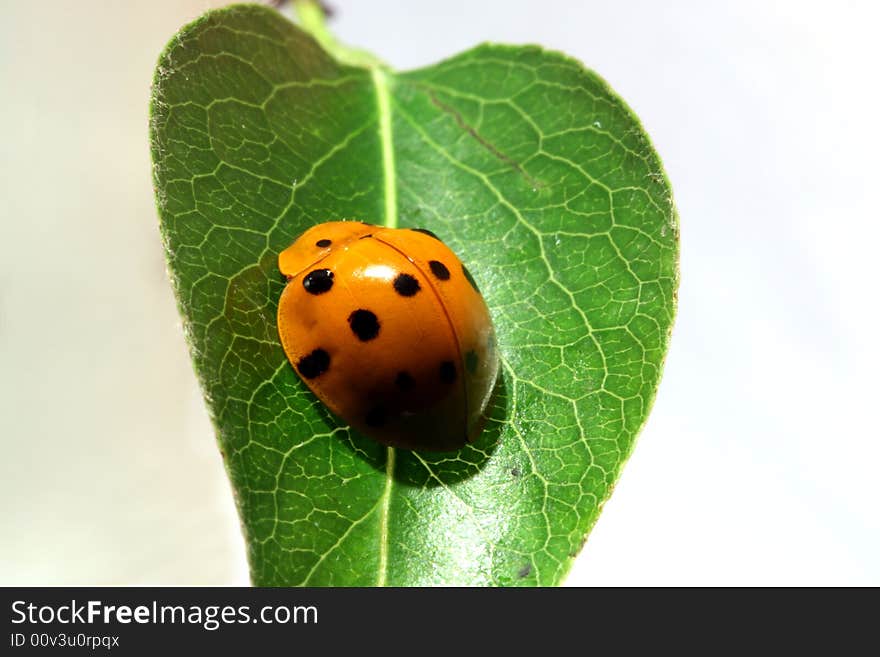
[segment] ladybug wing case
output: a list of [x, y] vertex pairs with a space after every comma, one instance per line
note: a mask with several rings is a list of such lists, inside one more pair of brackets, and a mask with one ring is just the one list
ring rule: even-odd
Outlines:
[[404, 254], [419, 268], [437, 295], [449, 321], [458, 347], [458, 370], [463, 374], [466, 399], [466, 422], [468, 441], [473, 442], [482, 430], [485, 411], [498, 376], [499, 364], [494, 329], [488, 309], [482, 295], [469, 271], [453, 252], [430, 231], [418, 230], [382, 230], [376, 237]]

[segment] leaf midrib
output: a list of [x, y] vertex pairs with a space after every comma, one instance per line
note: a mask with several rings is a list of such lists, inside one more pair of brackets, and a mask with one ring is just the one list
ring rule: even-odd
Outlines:
[[[382, 155], [383, 189], [385, 214], [383, 223], [387, 228], [397, 228], [396, 173], [395, 169], [392, 136], [390, 100], [386, 71], [379, 67], [371, 67], [371, 78], [376, 92], [378, 126]], [[376, 586], [385, 586], [387, 581], [388, 559], [388, 530], [391, 498], [395, 465], [395, 448], [386, 447], [385, 485], [381, 502], [381, 509], [379, 519], [379, 560]]]

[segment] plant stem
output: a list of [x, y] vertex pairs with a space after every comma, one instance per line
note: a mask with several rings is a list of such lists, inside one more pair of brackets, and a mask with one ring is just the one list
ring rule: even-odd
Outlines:
[[314, 0], [294, 0], [293, 4], [296, 15], [303, 30], [310, 34], [329, 53], [343, 64], [365, 68], [389, 68], [386, 64], [367, 51], [346, 46], [338, 41], [327, 28], [325, 14], [319, 3]]

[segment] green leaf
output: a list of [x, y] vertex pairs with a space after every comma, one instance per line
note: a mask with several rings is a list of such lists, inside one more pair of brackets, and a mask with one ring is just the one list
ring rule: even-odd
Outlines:
[[[601, 79], [567, 56], [533, 47], [482, 45], [434, 66], [398, 75], [365, 58], [344, 58], [351, 66], [328, 54], [313, 38], [272, 10], [246, 5], [210, 12], [178, 33], [161, 57], [155, 78], [151, 131], [156, 191], [168, 261], [191, 350], [237, 499], [255, 585], [411, 585], [434, 584], [551, 585], [562, 581], [610, 493], [654, 399], [676, 308], [678, 219], [660, 161], [634, 114]], [[441, 236], [471, 269], [494, 317], [503, 371], [486, 428], [477, 444], [447, 455], [394, 451], [348, 431], [303, 386], [279, 345], [275, 311], [284, 284], [276, 256], [310, 225], [343, 218], [429, 229]]]

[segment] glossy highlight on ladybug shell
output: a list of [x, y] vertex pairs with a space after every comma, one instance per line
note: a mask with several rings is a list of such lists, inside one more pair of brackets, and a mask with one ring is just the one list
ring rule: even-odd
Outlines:
[[304, 382], [331, 411], [362, 433], [386, 445], [408, 449], [443, 451], [457, 450], [478, 437], [499, 369], [493, 325], [484, 300], [467, 268], [437, 236], [425, 229], [393, 229], [352, 221], [336, 221], [311, 227], [278, 256], [279, 270], [288, 279], [278, 306], [278, 329], [285, 355]]

